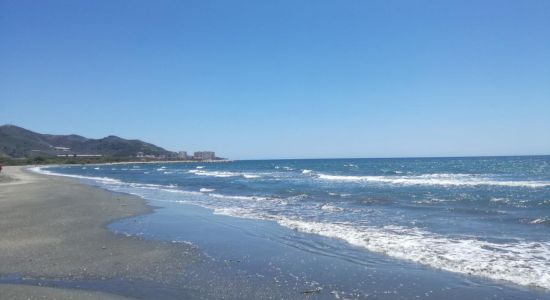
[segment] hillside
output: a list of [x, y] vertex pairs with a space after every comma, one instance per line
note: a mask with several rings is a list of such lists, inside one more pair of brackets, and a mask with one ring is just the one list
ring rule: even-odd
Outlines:
[[[99, 139], [91, 139], [76, 135], [61, 135], [41, 134], [13, 125], [4, 125], [0, 127], [0, 157], [19, 158], [23, 157], [50, 156], [56, 156], [61, 154], [74, 155], [90, 155], [92, 154], [113, 157], [130, 157], [135, 156], [137, 152], [143, 152], [144, 155], [171, 155], [171, 152], [155, 145], [138, 140], [129, 140], [114, 136], [110, 136]], [[70, 148], [60, 150], [59, 147]]]

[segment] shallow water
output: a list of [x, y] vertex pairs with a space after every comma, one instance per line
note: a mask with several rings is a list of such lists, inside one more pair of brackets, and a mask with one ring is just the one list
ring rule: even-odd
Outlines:
[[[185, 163], [169, 164], [141, 164], [56, 167], [44, 171], [70, 175], [111, 190], [139, 195], [164, 208], [152, 215], [139, 218], [140, 222], [115, 223], [113, 229], [154, 238], [194, 242], [202, 249], [221, 260], [230, 260], [220, 248], [237, 240], [248, 240], [246, 247], [234, 246], [234, 256], [265, 257], [248, 260], [261, 271], [266, 257], [273, 257], [269, 249], [300, 256], [328, 259], [327, 265], [334, 277], [323, 273], [318, 263], [296, 264], [296, 260], [288, 257], [271, 263], [286, 272], [294, 268], [302, 285], [308, 282], [308, 276], [319, 277], [316, 282], [325, 286], [332, 285], [336, 292], [360, 292], [364, 295], [376, 291], [377, 298], [383, 297], [383, 291], [404, 297], [414, 295], [429, 299], [431, 294], [450, 297], [471, 293], [479, 297], [503, 296], [517, 298], [547, 297], [550, 284], [550, 156], [534, 157], [386, 159], [284, 160], [268, 161], [242, 161], [214, 164]], [[219, 224], [210, 231], [205, 231], [190, 223], [188, 211], [195, 211], [186, 203], [209, 208], [216, 214], [255, 220], [241, 220], [212, 215], [205, 210], [192, 220], [201, 227]], [[397, 282], [405, 286], [396, 290], [388, 289]], [[255, 267], [246, 266], [247, 272], [255, 272]], [[266, 271], [258, 276], [276, 276]], [[271, 244], [268, 250], [257, 245]], [[417, 287], [404, 287], [413, 282]], [[369, 275], [378, 278], [369, 282]]]

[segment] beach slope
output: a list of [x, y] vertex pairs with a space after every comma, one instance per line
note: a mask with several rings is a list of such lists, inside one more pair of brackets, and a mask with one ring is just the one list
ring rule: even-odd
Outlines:
[[[158, 286], [170, 285], [172, 280], [185, 269], [186, 265], [194, 263], [195, 258], [184, 245], [144, 240], [115, 234], [106, 229], [105, 225], [113, 220], [151, 212], [142, 199], [132, 196], [112, 193], [96, 188], [80, 184], [75, 180], [31, 173], [22, 167], [5, 167], [2, 173], [3, 179], [0, 184], [0, 284], [0, 293], [15, 298], [33, 298], [33, 295], [51, 295], [45, 298], [71, 299], [76, 291], [55, 289], [39, 290], [37, 280], [62, 282], [98, 282], [97, 286], [117, 286], [102, 283], [106, 282], [145, 283]], [[83, 291], [76, 299], [96, 295]], [[137, 287], [134, 295], [141, 295]]]

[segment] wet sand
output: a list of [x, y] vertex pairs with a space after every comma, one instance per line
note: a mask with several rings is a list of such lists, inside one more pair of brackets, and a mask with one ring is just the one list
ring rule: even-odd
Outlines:
[[[130, 235], [116, 233], [106, 228], [115, 221], [138, 222], [136, 216], [152, 215], [153, 207], [146, 205], [143, 199], [131, 195], [116, 193], [85, 184], [78, 180], [65, 177], [38, 174], [19, 166], [6, 168], [1, 172], [8, 178], [0, 186], [0, 294], [3, 299], [116, 299], [120, 296], [141, 299], [309, 299], [309, 295], [290, 289], [273, 279], [245, 272], [229, 261], [214, 259], [199, 248], [191, 244], [166, 240], [156, 240], [141, 238], [139, 233]], [[199, 230], [202, 223], [189, 223], [190, 230]], [[205, 234], [212, 238], [221, 237], [219, 231]], [[221, 244], [219, 251], [231, 250]]]
[[[187, 245], [142, 240], [137, 238], [118, 235], [106, 229], [105, 225], [113, 220], [152, 212], [151, 208], [145, 205], [143, 200], [137, 197], [113, 193], [81, 184], [74, 180], [31, 173], [22, 167], [4, 167], [0, 184], [0, 281], [0, 294], [2, 298], [79, 299], [108, 298], [107, 294], [77, 290], [38, 287], [37, 280], [65, 282], [89, 280], [99, 282], [112, 280], [128, 282], [147, 283], [157, 286], [171, 286], [188, 265], [195, 264], [199, 257]], [[185, 291], [181, 291], [180, 296], [185, 295]], [[14, 285], [5, 283], [19, 283]]]

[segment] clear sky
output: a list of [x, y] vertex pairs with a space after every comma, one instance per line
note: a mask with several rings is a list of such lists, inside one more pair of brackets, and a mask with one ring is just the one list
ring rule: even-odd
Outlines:
[[128, 138], [139, 138], [173, 150], [214, 150], [222, 156], [239, 159], [272, 158], [437, 156], [527, 154], [550, 154], [550, 0], [489, 1], [353, 0], [223, 1], [198, 0], [194, 1], [48, 1], [0, 0], [0, 123], [10, 123], [43, 133], [74, 133], [95, 138], [112, 134]]

